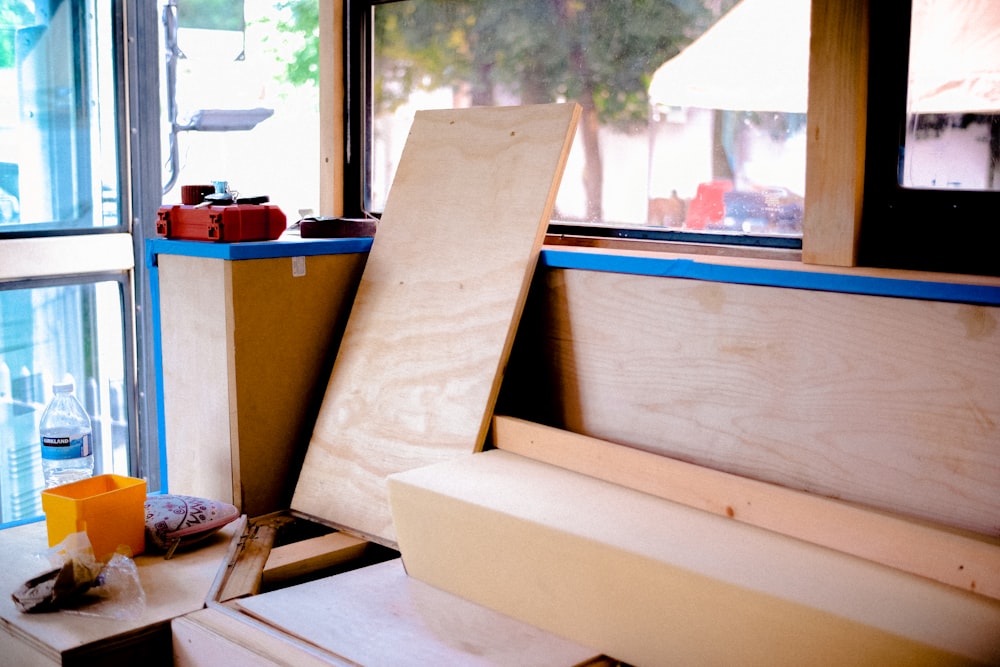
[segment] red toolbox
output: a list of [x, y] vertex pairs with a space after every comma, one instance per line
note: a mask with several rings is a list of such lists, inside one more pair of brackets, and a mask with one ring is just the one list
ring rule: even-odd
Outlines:
[[286, 217], [278, 207], [273, 205], [235, 204], [222, 206], [212, 205], [172, 205], [159, 207], [156, 231], [159, 236], [174, 239], [201, 240], [221, 242], [260, 241], [277, 239], [286, 228]]

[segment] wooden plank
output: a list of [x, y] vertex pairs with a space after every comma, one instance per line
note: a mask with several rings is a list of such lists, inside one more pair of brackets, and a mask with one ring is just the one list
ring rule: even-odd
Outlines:
[[562, 636], [589, 643], [597, 650], [631, 664], [845, 665], [997, 663], [1000, 659], [1000, 603], [897, 570], [501, 450], [491, 450], [390, 477], [390, 497], [403, 559], [410, 576]]
[[411, 665], [514, 665], [521, 667], [536, 665], [574, 665], [596, 657], [596, 652], [582, 645], [561, 638], [434, 588], [408, 577], [399, 558], [383, 563], [238, 601], [237, 606], [255, 618], [355, 664], [404, 666]]
[[868, 49], [867, 0], [812, 0], [805, 204], [804, 211], [802, 261], [808, 263], [851, 266], [856, 264], [864, 182]]
[[494, 421], [495, 446], [504, 450], [693, 507], [876, 562], [1000, 600], [1000, 541], [938, 528], [883, 513], [703, 467], [511, 417], [497, 416]]
[[554, 105], [417, 112], [356, 297], [292, 501], [292, 509], [390, 545], [395, 539], [385, 491], [386, 475], [482, 448], [489, 418], [549, 218], [579, 113], [577, 105]]
[[538, 367], [531, 368], [531, 386], [513, 388], [523, 393], [542, 388], [541, 401], [554, 397], [551, 415], [532, 420], [735, 474], [994, 537], [1000, 535], [1000, 447], [1000, 308], [993, 307], [554, 268], [544, 273], [540, 295], [541, 322], [537, 349]]
[[220, 665], [239, 665], [243, 667], [276, 667], [290, 665], [298, 667], [326, 667], [351, 664], [331, 655], [319, 653], [291, 642], [288, 637], [247, 622], [238, 614], [215, 608], [209, 608], [172, 620], [174, 664], [178, 667], [216, 667]]
[[224, 602], [243, 597], [255, 595], [259, 592], [262, 582], [262, 573], [278, 532], [282, 525], [292, 521], [291, 517], [265, 517], [253, 523], [248, 529], [230, 563], [225, 578], [221, 583], [217, 597], [217, 602]]
[[370, 542], [341, 532], [335, 532], [270, 549], [261, 577], [265, 586], [285, 581], [306, 574], [354, 560], [363, 554]]

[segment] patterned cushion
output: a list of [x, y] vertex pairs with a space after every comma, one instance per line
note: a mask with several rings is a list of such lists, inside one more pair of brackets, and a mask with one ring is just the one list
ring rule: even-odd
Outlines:
[[166, 557], [170, 558], [176, 548], [194, 543], [212, 534], [238, 517], [240, 513], [235, 506], [224, 502], [189, 496], [188, 495], [149, 495], [145, 502], [145, 526], [147, 545], [168, 551]]

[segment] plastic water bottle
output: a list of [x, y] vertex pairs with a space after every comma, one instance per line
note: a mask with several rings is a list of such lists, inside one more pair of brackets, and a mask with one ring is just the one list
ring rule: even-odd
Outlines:
[[42, 465], [46, 489], [93, 476], [94, 460], [91, 442], [91, 421], [85, 410], [73, 394], [73, 381], [53, 384], [53, 397], [43, 412], [39, 425], [42, 454]]

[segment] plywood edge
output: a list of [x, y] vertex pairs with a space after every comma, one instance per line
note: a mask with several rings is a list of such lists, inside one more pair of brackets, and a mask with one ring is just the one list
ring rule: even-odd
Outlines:
[[271, 549], [263, 568], [262, 577], [265, 585], [273, 585], [305, 574], [351, 561], [361, 556], [369, 544], [368, 541], [340, 532], [335, 532]]
[[497, 415], [494, 424], [494, 444], [498, 448], [702, 510], [865, 559], [995, 599], [1000, 599], [1000, 541], [935, 527], [893, 515], [664, 457], [659, 455], [511, 417]]
[[298, 667], [327, 667], [338, 664], [345, 665], [349, 664], [326, 655], [320, 656], [297, 644], [293, 644], [285, 635], [248, 621], [237, 612], [222, 608], [208, 608], [174, 619], [171, 623], [174, 652], [174, 664], [178, 667], [214, 667], [221, 664], [231, 664], [238, 658], [242, 666], [265, 667], [294, 664]]

